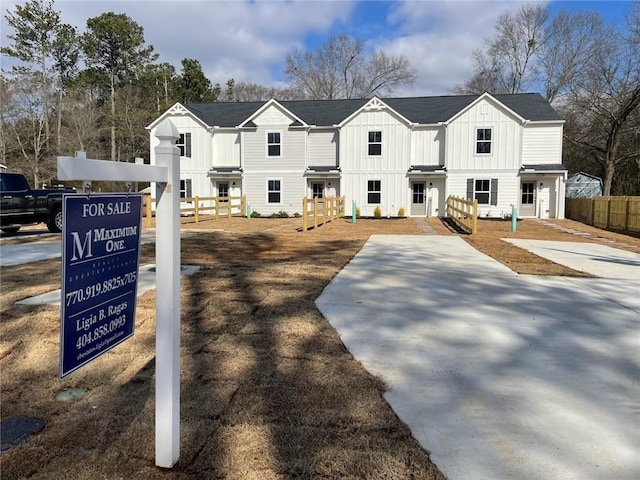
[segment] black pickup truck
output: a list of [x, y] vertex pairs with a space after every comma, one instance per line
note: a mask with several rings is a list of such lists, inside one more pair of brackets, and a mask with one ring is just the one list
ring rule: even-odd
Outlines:
[[24, 175], [15, 173], [0, 172], [0, 230], [4, 232], [17, 232], [21, 226], [45, 222], [50, 232], [60, 232], [62, 228], [62, 194], [67, 193], [76, 193], [75, 189], [60, 188], [50, 189], [31, 189]]

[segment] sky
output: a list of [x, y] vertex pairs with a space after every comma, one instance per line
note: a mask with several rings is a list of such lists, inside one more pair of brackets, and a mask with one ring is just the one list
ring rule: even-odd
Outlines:
[[[285, 55], [295, 48], [315, 50], [331, 36], [345, 33], [363, 40], [368, 50], [380, 49], [389, 54], [406, 56], [417, 71], [417, 80], [413, 85], [394, 92], [394, 96], [422, 96], [450, 94], [455, 86], [464, 82], [472, 73], [472, 51], [483, 46], [483, 39], [492, 35], [497, 18], [507, 11], [515, 12], [525, 2], [519, 1], [406, 0], [398, 1], [315, 0], [300, 1], [255, 0], [54, 0], [54, 9], [60, 12], [62, 22], [73, 25], [82, 33], [85, 29], [87, 19], [108, 11], [124, 13], [144, 28], [145, 42], [152, 45], [159, 56], [158, 62], [169, 62], [180, 72], [182, 58], [198, 59], [205, 74], [214, 83], [224, 85], [228, 78], [270, 86], [284, 86], [287, 80], [283, 72]], [[588, 1], [548, 2], [552, 13], [562, 9], [573, 11], [582, 9], [600, 12], [607, 21], [622, 23], [624, 10], [630, 6], [630, 1]], [[11, 31], [5, 19], [6, 13], [25, 1], [2, 0], [1, 42], [4, 46]], [[6, 69], [11, 63], [3, 56], [1, 68]]]

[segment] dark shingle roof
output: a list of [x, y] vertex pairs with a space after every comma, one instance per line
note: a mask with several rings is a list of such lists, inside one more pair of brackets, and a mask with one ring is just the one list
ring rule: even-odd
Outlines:
[[[412, 123], [421, 124], [433, 124], [447, 121], [478, 98], [480, 95], [463, 95], [457, 96], [389, 98], [380, 99]], [[343, 100], [319, 100], [283, 101], [278, 103], [309, 125], [324, 126], [332, 126], [340, 123], [366, 104], [370, 99], [347, 99]], [[243, 123], [267, 102], [224, 102], [189, 104], [184, 106], [209, 126], [235, 127]], [[525, 119], [532, 121], [544, 121], [563, 120], [541, 95], [528, 93], [511, 95], [493, 95], [496, 99]]]

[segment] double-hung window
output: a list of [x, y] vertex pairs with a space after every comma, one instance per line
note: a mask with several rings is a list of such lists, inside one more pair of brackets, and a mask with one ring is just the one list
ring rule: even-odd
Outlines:
[[476, 154], [491, 154], [492, 146], [492, 128], [477, 128], [476, 131]]
[[181, 199], [186, 198], [191, 198], [192, 196], [192, 180], [190, 179], [181, 179], [180, 182], [180, 197]]
[[368, 131], [368, 156], [380, 156], [382, 152], [382, 131]]
[[467, 181], [467, 198], [477, 200], [479, 205], [497, 205], [498, 185], [498, 179], [495, 178], [491, 179], [475, 179], [469, 178]]
[[267, 157], [281, 157], [281, 132], [267, 132]]
[[268, 203], [278, 204], [281, 203], [281, 180], [267, 180], [267, 199]]
[[191, 157], [191, 133], [181, 133], [179, 138], [176, 142], [176, 146], [179, 148], [181, 157]]
[[476, 179], [474, 189], [474, 197], [478, 202], [478, 204], [489, 204], [490, 194], [490, 179]]
[[367, 204], [381, 204], [381, 180], [367, 180]]

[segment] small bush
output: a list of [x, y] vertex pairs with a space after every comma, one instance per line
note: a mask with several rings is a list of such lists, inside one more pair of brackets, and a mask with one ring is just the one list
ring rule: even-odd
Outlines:
[[400, 217], [404, 217], [405, 215], [405, 210], [402, 206], [401, 208], [399, 208], [398, 212], [398, 216]]
[[254, 211], [251, 212], [250, 217], [251, 218], [260, 218], [260, 216], [261, 216], [259, 212], [254, 210]]
[[270, 218], [288, 218], [290, 217], [289, 213], [283, 210], [280, 210], [282, 211], [272, 213], [270, 216]]
[[359, 207], [356, 207], [356, 218], [360, 218], [361, 212]]
[[293, 215], [294, 218], [298, 218], [301, 217], [301, 214], [297, 212], [296, 211]]
[[382, 212], [380, 207], [378, 205], [374, 210], [374, 217], [378, 219], [382, 217]]

